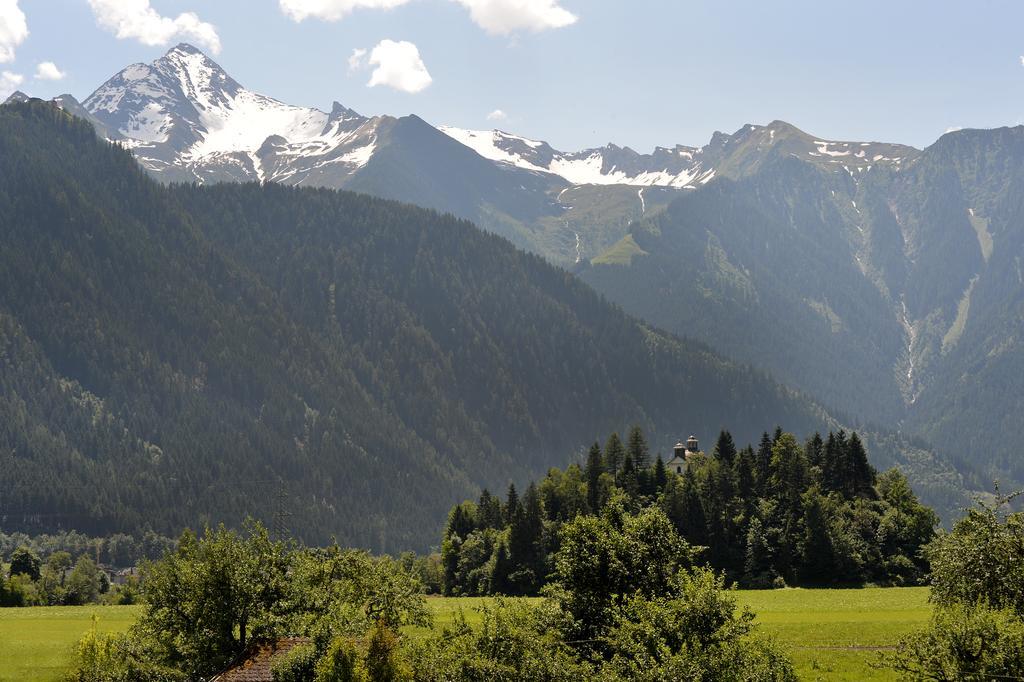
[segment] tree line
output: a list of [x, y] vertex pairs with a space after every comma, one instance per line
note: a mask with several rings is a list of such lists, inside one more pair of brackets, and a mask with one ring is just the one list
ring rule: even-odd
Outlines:
[[80, 642], [70, 680], [81, 682], [181, 682], [211, 678], [245, 657], [252, 648], [284, 637], [301, 639], [294, 648], [271, 659], [275, 682], [408, 682], [544, 680], [566, 682], [584, 679], [621, 680], [795, 681], [792, 664], [774, 644], [757, 636], [753, 612], [738, 607], [720, 575], [696, 565], [696, 552], [657, 506], [631, 513], [619, 497], [605, 506], [600, 516], [577, 516], [560, 530], [564, 540], [554, 560], [555, 571], [547, 598], [540, 603], [500, 599], [482, 607], [476, 624], [461, 612], [450, 625], [417, 638], [407, 636], [409, 627], [430, 627], [433, 621], [418, 580], [401, 562], [339, 547], [307, 548], [273, 540], [257, 522], [242, 533], [222, 528], [183, 534], [175, 550], [143, 567], [141, 587], [145, 605], [139, 620], [124, 634], [99, 634], [94, 627]]
[[522, 497], [512, 484], [503, 501], [485, 489], [476, 502], [467, 501], [453, 507], [441, 542], [445, 595], [536, 595], [555, 575], [554, 559], [562, 544], [561, 528], [578, 517], [599, 517], [610, 504], [620, 504], [632, 512], [655, 508], [663, 512], [681, 537], [701, 550], [701, 560], [743, 587], [921, 584], [929, 568], [922, 548], [933, 539], [939, 518], [919, 502], [904, 476], [896, 468], [879, 475], [869, 463], [865, 447], [857, 433], [831, 432], [824, 438], [816, 434], [800, 444], [794, 436], [779, 429], [763, 435], [757, 446], [736, 447], [730, 432], [722, 430], [710, 455], [700, 452], [689, 457], [683, 474], [668, 470], [660, 454], [652, 461], [643, 430], [634, 426], [624, 442], [617, 433], [591, 447], [584, 464], [551, 469], [544, 478], [529, 485]]
[[425, 550], [441, 531], [451, 502], [501, 482], [535, 476], [575, 444], [579, 433], [603, 433], [618, 424], [639, 420], [654, 434], [681, 418], [698, 423], [787, 423], [806, 432], [822, 426], [821, 410], [758, 372], [722, 359], [701, 345], [654, 331], [610, 304], [570, 274], [450, 216], [358, 194], [273, 185], [162, 186], [143, 174], [129, 152], [98, 139], [89, 125], [44, 102], [0, 106], [0, 404], [0, 509], [6, 532], [47, 533], [70, 527], [91, 535], [163, 533], [208, 522], [238, 526], [249, 515], [269, 523], [275, 510], [265, 501], [281, 492], [295, 533], [311, 545], [338, 540], [378, 551]]

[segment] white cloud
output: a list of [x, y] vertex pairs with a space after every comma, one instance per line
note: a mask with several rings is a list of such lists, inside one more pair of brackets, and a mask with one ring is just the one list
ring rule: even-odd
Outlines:
[[296, 22], [300, 22], [307, 18], [315, 18], [327, 21], [338, 21], [357, 9], [389, 9], [406, 4], [409, 0], [279, 0], [280, 7], [285, 14]]
[[[562, 0], [453, 0], [468, 10], [473, 21], [487, 32], [494, 34], [509, 34], [521, 31], [539, 31], [567, 26], [577, 22], [577, 17], [559, 4]], [[326, 21], [338, 21], [358, 9], [392, 9], [406, 4], [412, 0], [279, 0], [280, 9], [294, 21], [300, 22], [308, 18], [314, 18]]]
[[963, 130], [963, 126], [951, 126], [951, 127], [946, 128], [945, 133], [957, 132], [958, 131]]
[[24, 80], [22, 75], [13, 73], [8, 71], [3, 71], [0, 75], [0, 103], [4, 100], [16, 89], [21, 85]]
[[1020, 60], [1023, 67], [1024, 65], [1024, 55], [1020, 56]]
[[35, 78], [39, 80], [62, 80], [67, 74], [59, 69], [54, 62], [50, 61], [38, 63], [36, 71]]
[[521, 31], [539, 31], [565, 27], [576, 22], [579, 18], [559, 5], [559, 0], [454, 0], [469, 10], [472, 20], [487, 32], [493, 34], [509, 34]]
[[370, 53], [368, 64], [375, 67], [368, 83], [368, 87], [383, 85], [403, 92], [412, 93], [420, 92], [432, 83], [432, 78], [427, 70], [416, 45], [407, 41], [395, 41], [386, 39], [379, 42]]
[[99, 25], [105, 29], [112, 32], [120, 39], [136, 39], [145, 45], [154, 46], [167, 45], [176, 40], [187, 40], [195, 42], [207, 48], [215, 54], [219, 53], [221, 45], [216, 29], [212, 24], [201, 21], [194, 12], [183, 12], [173, 19], [163, 16], [150, 6], [149, 0], [88, 0]]
[[355, 48], [348, 60], [349, 71], [353, 72], [361, 68], [365, 61], [365, 58], [367, 54], [367, 50], [363, 48]]
[[495, 109], [486, 116], [488, 121], [503, 121], [507, 120], [508, 116], [503, 110], [499, 109]]
[[18, 0], [0, 0], [0, 63], [5, 63], [13, 61], [15, 57], [15, 48], [25, 40], [29, 33], [25, 16], [18, 5]]

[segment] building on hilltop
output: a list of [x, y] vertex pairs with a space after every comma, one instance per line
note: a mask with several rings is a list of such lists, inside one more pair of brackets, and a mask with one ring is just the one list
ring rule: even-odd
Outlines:
[[699, 442], [695, 436], [691, 435], [687, 440], [685, 444], [681, 441], [675, 445], [673, 458], [666, 464], [666, 468], [670, 471], [677, 474], [684, 474], [693, 457], [699, 453]]

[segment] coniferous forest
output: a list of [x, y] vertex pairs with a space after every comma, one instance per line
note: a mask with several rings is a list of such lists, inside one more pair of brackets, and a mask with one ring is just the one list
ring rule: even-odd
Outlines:
[[[722, 431], [710, 454], [699, 452], [688, 458], [682, 475], [670, 469], [660, 455], [653, 459], [641, 428], [633, 427], [624, 441], [614, 432], [603, 446], [595, 442], [584, 463], [553, 470], [521, 494], [511, 485], [504, 500], [485, 490], [476, 502], [465, 502], [452, 508], [442, 543], [446, 595], [536, 595], [555, 571], [553, 560], [561, 548], [563, 527], [581, 517], [606, 520], [621, 531], [624, 518], [650, 508], [660, 509], [689, 544], [702, 548], [698, 558], [743, 587], [895, 585], [921, 585], [929, 570], [922, 550], [935, 537], [937, 514], [919, 502], [902, 474], [895, 468], [879, 475], [869, 463], [863, 443], [857, 433], [830, 432], [825, 439], [816, 434], [801, 445], [793, 435], [777, 429], [772, 436], [765, 432], [757, 445], [738, 448], [730, 432]], [[640, 542], [623, 534], [621, 543]]]
[[[49, 104], [37, 101], [0, 107], [0, 407], [0, 510], [6, 531], [36, 534], [66, 529], [100, 537], [114, 533], [175, 535], [181, 528], [224, 522], [237, 527], [247, 516], [283, 526], [296, 538], [315, 544], [329, 540], [381, 550], [427, 549], [436, 542], [449, 506], [486, 486], [493, 489], [537, 476], [594, 436], [640, 422], [664, 446], [682, 424], [788, 424], [803, 433], [830, 429], [835, 421], [817, 405], [750, 368], [729, 363], [705, 347], [651, 329], [612, 306], [568, 273], [448, 215], [350, 193], [269, 185], [163, 186], [148, 178], [127, 151], [98, 139], [90, 126]], [[890, 462], [900, 455], [894, 447], [881, 457]]]

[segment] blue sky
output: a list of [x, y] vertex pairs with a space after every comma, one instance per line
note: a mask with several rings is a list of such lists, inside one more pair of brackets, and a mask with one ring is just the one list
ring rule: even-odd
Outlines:
[[[138, 37], [121, 37], [99, 24], [93, 6], [111, 3], [149, 9], [170, 21], [188, 11], [213, 29], [221, 47], [215, 59], [243, 85], [287, 102], [329, 108], [333, 99], [367, 115], [416, 113], [432, 123], [475, 128], [496, 127], [541, 139], [568, 150], [615, 142], [646, 152], [656, 145], [704, 144], [715, 129], [731, 132], [744, 124], [783, 119], [819, 136], [835, 139], [880, 140], [926, 146], [949, 128], [1015, 125], [1024, 121], [1024, 4], [1018, 0], [957, 2], [831, 1], [737, 2], [679, 0], [91, 0], [0, 0], [0, 58], [5, 34], [2, 17], [14, 6], [24, 15], [29, 35], [17, 41], [7, 37], [12, 52], [0, 70], [24, 77], [19, 88], [42, 98], [68, 92], [81, 99], [128, 63], [155, 59], [184, 36], [172, 34], [165, 45], [144, 45]], [[412, 94], [381, 85], [367, 88], [372, 66], [351, 71], [347, 62], [355, 49], [372, 49], [384, 39], [414, 43], [430, 76], [430, 85]], [[389, 9], [361, 7], [333, 22], [310, 16], [296, 22], [294, 9], [352, 5], [400, 5]], [[551, 26], [513, 26], [503, 33], [501, 21], [516, 23], [515, 8], [532, 6], [552, 17]], [[59, 81], [35, 79], [38, 63], [51, 60], [65, 77]], [[508, 118], [494, 123], [486, 115], [499, 108]], [[293, 3], [292, 17], [286, 15], [282, 3]]]

